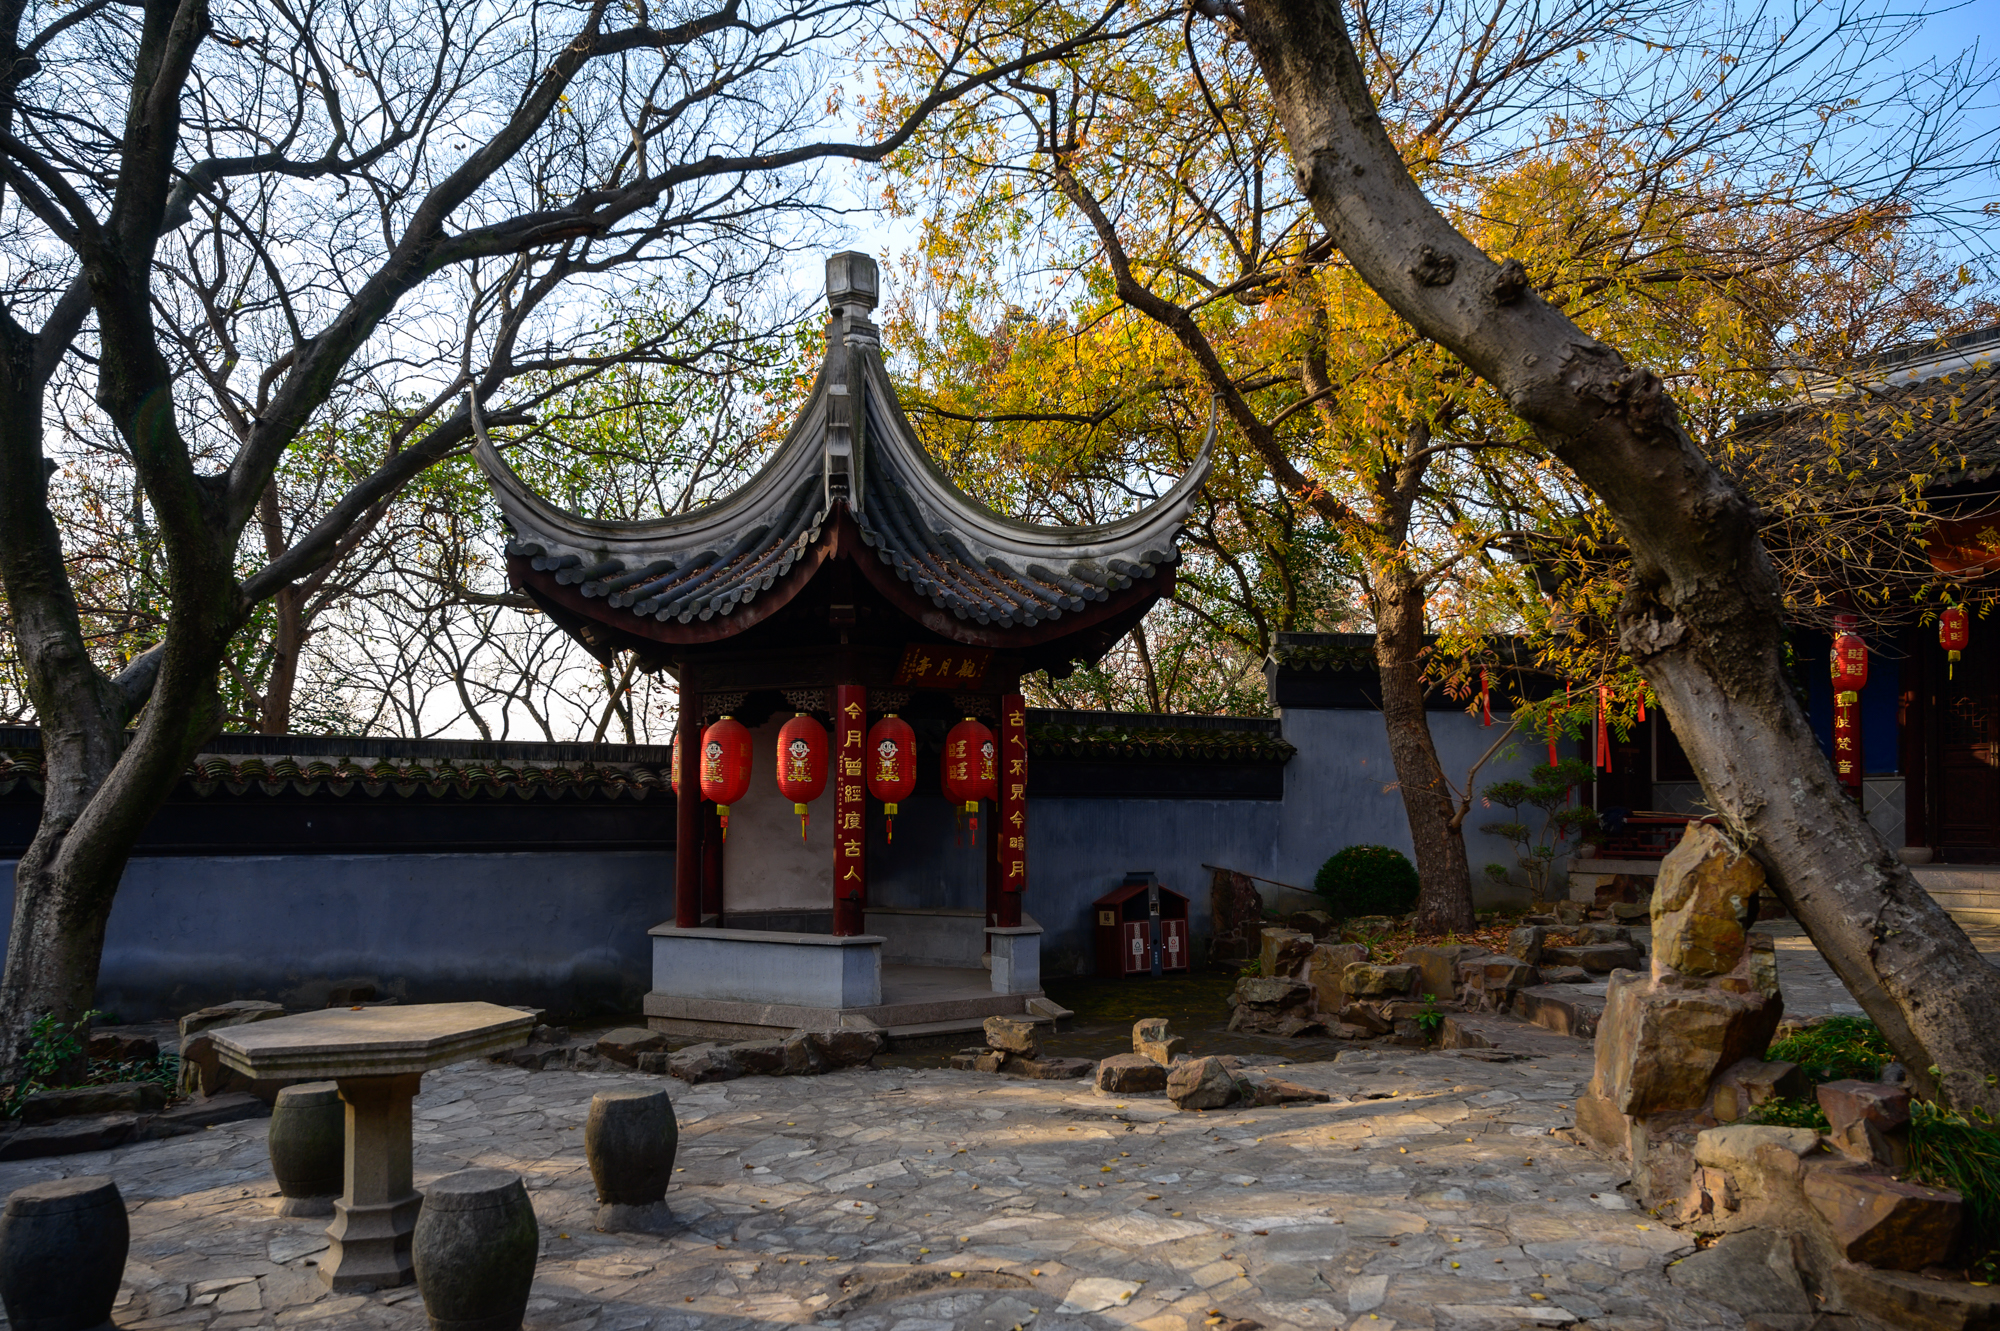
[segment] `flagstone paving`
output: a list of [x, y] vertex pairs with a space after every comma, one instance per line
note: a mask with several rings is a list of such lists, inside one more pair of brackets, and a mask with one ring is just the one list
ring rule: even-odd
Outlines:
[[[535, 1331], [838, 1325], [852, 1331], [1120, 1327], [1183, 1331], [1250, 1320], [1273, 1330], [1569, 1326], [1621, 1331], [1742, 1327], [1739, 1315], [1677, 1292], [1664, 1272], [1689, 1241], [1629, 1201], [1615, 1167], [1558, 1136], [1590, 1071], [1586, 1043], [1523, 1060], [1496, 1064], [1469, 1053], [1361, 1050], [1278, 1074], [1334, 1093], [1329, 1105], [1176, 1114], [1163, 1100], [1103, 1098], [1078, 1086], [937, 1069], [856, 1070], [810, 1079], [751, 1078], [693, 1088], [637, 1074], [533, 1073], [477, 1062], [430, 1074], [415, 1107], [418, 1183], [473, 1164], [513, 1169], [527, 1180], [545, 1238], [527, 1325]], [[317, 1284], [324, 1221], [278, 1220], [261, 1120], [105, 1153], [0, 1165], [0, 1194], [44, 1177], [110, 1173], [131, 1207], [132, 1246], [120, 1327], [423, 1327], [413, 1289], [334, 1297]], [[666, 1235], [598, 1234], [581, 1136], [591, 1094], [631, 1082], [672, 1087], [683, 1132], [672, 1205], [682, 1227]]]

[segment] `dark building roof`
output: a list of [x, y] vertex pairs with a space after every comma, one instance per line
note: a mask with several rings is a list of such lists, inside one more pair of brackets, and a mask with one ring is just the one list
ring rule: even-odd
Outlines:
[[[636, 522], [597, 521], [557, 508], [527, 487], [483, 435], [475, 449], [514, 536], [507, 546], [511, 576], [594, 652], [632, 645], [657, 657], [678, 657], [677, 647], [738, 636], [791, 603], [831, 559], [849, 560], [905, 620], [895, 630], [907, 638], [911, 620], [945, 641], [1004, 649], [1051, 642], [1093, 625], [1133, 622], [1170, 587], [1178, 534], [1208, 470], [1212, 436], [1179, 482], [1159, 500], [1121, 520], [1089, 527], [1034, 525], [993, 512], [957, 488], [928, 457], [898, 405], [869, 315], [877, 300], [877, 268], [867, 256], [848, 252], [828, 260], [830, 319], [826, 359], [808, 401], [781, 446], [757, 474], [727, 497], [684, 514]], [[1098, 633], [1088, 649], [1093, 658], [1111, 645]]]
[[1842, 395], [1743, 419], [1730, 440], [1753, 450], [1736, 462], [1746, 484], [1756, 488], [1755, 473], [1790, 474], [1852, 499], [1873, 498], [1912, 486], [1932, 492], [1988, 481], [2000, 468], [2000, 366], [1992, 358], [2000, 349], [1988, 334], [1978, 334], [1940, 360], [1905, 366], [1901, 360], [1887, 375], [1847, 381], [1832, 389]]

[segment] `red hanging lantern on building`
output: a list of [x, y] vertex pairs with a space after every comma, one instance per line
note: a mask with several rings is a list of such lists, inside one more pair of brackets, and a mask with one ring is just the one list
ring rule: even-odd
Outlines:
[[1953, 606], [1943, 609], [1939, 619], [1939, 639], [1948, 656], [1948, 678], [1955, 678], [1955, 665], [1969, 643], [1969, 618], [1964, 606]]
[[970, 831], [976, 835], [978, 803], [982, 799], [998, 798], [998, 743], [992, 731], [976, 719], [967, 717], [947, 733], [943, 756], [941, 783], [947, 798], [962, 807]]
[[798, 713], [781, 728], [777, 740], [777, 779], [780, 792], [794, 803], [795, 812], [799, 815], [802, 841], [806, 840], [809, 820], [808, 804], [823, 793], [828, 777], [828, 736], [823, 726], [808, 713]]
[[731, 717], [725, 715], [703, 732], [700, 759], [700, 785], [702, 797], [716, 804], [723, 839], [726, 840], [730, 817], [729, 806], [738, 801], [747, 793], [753, 767], [751, 734], [748, 729]]
[[673, 739], [670, 758], [670, 787], [675, 796], [679, 797], [680, 789], [681, 740], [679, 730], [677, 726]]
[[1834, 722], [1834, 764], [1838, 781], [1858, 797], [1863, 771], [1859, 709], [1859, 695], [1868, 680], [1868, 655], [1865, 642], [1855, 630], [1859, 620], [1850, 615], [1836, 616], [1836, 632], [1830, 658], [1831, 681], [1835, 697]]
[[901, 802], [909, 798], [915, 787], [915, 737], [912, 728], [894, 714], [887, 714], [872, 727], [867, 734], [865, 762], [869, 794], [883, 803], [886, 826], [885, 840], [893, 841], [893, 819]]

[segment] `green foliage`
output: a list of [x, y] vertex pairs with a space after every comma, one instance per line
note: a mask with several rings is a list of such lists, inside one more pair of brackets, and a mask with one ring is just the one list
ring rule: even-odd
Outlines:
[[1744, 1119], [1745, 1123], [1788, 1127], [1803, 1127], [1826, 1133], [1830, 1128], [1829, 1122], [1816, 1100], [1779, 1097], [1768, 1101], [1752, 1110]]
[[26, 1099], [38, 1092], [72, 1086], [147, 1081], [159, 1083], [172, 1096], [179, 1094], [180, 1060], [177, 1054], [163, 1052], [154, 1058], [115, 1062], [108, 1060], [87, 1063], [81, 1081], [70, 1080], [67, 1073], [79, 1063], [85, 1050], [80, 1032], [91, 1023], [113, 1015], [91, 1010], [75, 1023], [67, 1026], [50, 1013], [32, 1025], [26, 1053], [17, 1066], [17, 1082], [0, 1093], [0, 1117], [17, 1118]]
[[1920, 1182], [1959, 1193], [1964, 1203], [1960, 1248], [1976, 1278], [1991, 1281], [2000, 1273], [2000, 1134], [1989, 1124], [1975, 1122], [1962, 1115], [1932, 1104], [1920, 1102], [1914, 1105], [1910, 1134], [1911, 1164], [1907, 1176]]
[[1315, 876], [1314, 889], [1336, 918], [1372, 915], [1402, 916], [1415, 908], [1421, 887], [1414, 865], [1400, 851], [1383, 845], [1351, 845], [1328, 859]]
[[1446, 1015], [1437, 1006], [1435, 994], [1425, 994], [1424, 998], [1426, 1006], [1412, 1017], [1414, 1021], [1423, 1033], [1428, 1043], [1434, 1043], [1438, 1041]]
[[103, 1013], [93, 1010], [85, 1013], [74, 1024], [64, 1024], [52, 1013], [44, 1015], [30, 1027], [27, 1046], [17, 1066], [17, 1082], [4, 1102], [5, 1117], [18, 1117], [22, 1102], [29, 1096], [59, 1084], [58, 1079], [82, 1057], [83, 1042], [80, 1032]]
[[1253, 978], [1262, 976], [1262, 969], [1261, 958], [1254, 958], [1243, 963], [1238, 972], [1239, 976], [1246, 978]]
[[[1533, 766], [1526, 781], [1513, 779], [1491, 783], [1482, 791], [1487, 802], [1508, 808], [1514, 815], [1511, 819], [1482, 824], [1481, 830], [1509, 841], [1515, 846], [1516, 861], [1533, 902], [1540, 907], [1546, 900], [1555, 862], [1568, 856], [1571, 846], [1598, 824], [1597, 813], [1590, 807], [1570, 804], [1573, 789], [1594, 779], [1595, 771], [1589, 763], [1576, 759], [1564, 759], [1556, 763]], [[1515, 884], [1514, 872], [1500, 865], [1487, 865], [1487, 874], [1497, 882]], [[1541, 811], [1540, 828], [1531, 827], [1532, 814], [1523, 814], [1523, 809]]]
[[1797, 1063], [1810, 1086], [1841, 1079], [1876, 1080], [1883, 1066], [1895, 1059], [1885, 1039], [1871, 1021], [1857, 1017], [1833, 1015], [1772, 1044], [1766, 1056], [1770, 1060]]

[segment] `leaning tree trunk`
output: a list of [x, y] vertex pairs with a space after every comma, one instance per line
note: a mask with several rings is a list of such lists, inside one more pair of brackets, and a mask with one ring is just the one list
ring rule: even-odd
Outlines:
[[2000, 1088], [1987, 1080], [2000, 1069], [2000, 976], [1837, 787], [1833, 774], [1781, 673], [1783, 604], [1774, 568], [1758, 537], [1751, 506], [1694, 445], [1659, 379], [1593, 339], [1533, 291], [1519, 262], [1495, 263], [1447, 222], [1416, 187], [1381, 122], [1336, 0], [1247, 0], [1235, 15], [1272, 93], [1302, 188], [1331, 237], [1364, 280], [1423, 335], [1446, 347], [1495, 387], [1604, 504], [1634, 555], [1634, 578], [1620, 611], [1621, 645], [1652, 685], [1731, 837], [1758, 856], [1781, 897], [1920, 1084], [1958, 1107], [2000, 1112]]
[[1424, 622], [1424, 590], [1402, 575], [1400, 565], [1379, 572], [1375, 580], [1376, 656], [1387, 739], [1411, 833], [1420, 885], [1417, 928], [1424, 933], [1474, 928], [1468, 861], [1462, 833], [1454, 824], [1452, 790], [1439, 761], [1428, 723], [1421, 663]]
[[[41, 451], [43, 394], [33, 365], [34, 339], [0, 314], [0, 585], [4, 585], [28, 694], [41, 727], [46, 774], [41, 823], [16, 868], [13, 912], [5, 969], [0, 971], [0, 1064], [14, 1061], [32, 1023], [48, 1013], [69, 1024], [89, 1007], [96, 971], [94, 947], [102, 938], [102, 921], [90, 907], [91, 892], [67, 882], [59, 863], [62, 845], [121, 754], [124, 710], [118, 695], [89, 662], [56, 525], [44, 499], [49, 472]], [[29, 965], [28, 958], [62, 957], [57, 967]]]

